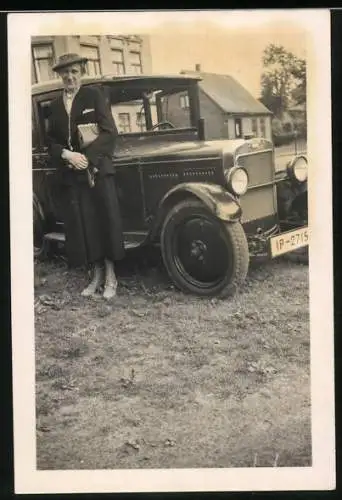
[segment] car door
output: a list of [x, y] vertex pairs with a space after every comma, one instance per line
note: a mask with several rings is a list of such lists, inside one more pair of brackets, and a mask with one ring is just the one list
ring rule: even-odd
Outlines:
[[128, 233], [131, 232], [144, 231], [145, 227], [145, 220], [144, 199], [142, 187], [142, 176], [140, 168], [139, 153], [139, 147], [141, 143], [142, 129], [142, 101], [138, 99], [127, 102], [123, 100], [118, 101], [117, 96], [123, 89], [116, 84], [115, 86], [108, 85], [103, 87], [118, 133], [116, 140], [113, 156], [113, 160], [115, 165], [116, 175], [115, 173], [117, 193], [120, 206], [124, 232]]
[[57, 174], [56, 169], [52, 167], [49, 157], [47, 143], [48, 114], [50, 103], [59, 95], [59, 91], [56, 91], [48, 93], [42, 94], [33, 98], [32, 105], [32, 112], [34, 125], [33, 128], [33, 138], [34, 140], [32, 152], [33, 174], [33, 191], [38, 198], [42, 206], [46, 218], [51, 229], [54, 225], [62, 223], [62, 210], [60, 186], [57, 180]]

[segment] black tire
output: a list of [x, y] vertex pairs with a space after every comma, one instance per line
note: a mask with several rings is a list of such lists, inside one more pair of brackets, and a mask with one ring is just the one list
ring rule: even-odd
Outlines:
[[44, 239], [44, 231], [45, 221], [44, 212], [38, 199], [35, 194], [33, 197], [33, 232], [34, 254], [34, 258], [37, 259], [41, 258], [45, 255], [46, 249], [46, 245]]
[[247, 239], [241, 224], [237, 222], [230, 222], [226, 223], [220, 220], [209, 211], [201, 201], [187, 199], [179, 203], [171, 209], [164, 221], [161, 233], [161, 247], [164, 264], [170, 277], [178, 288], [186, 292], [202, 296], [218, 296], [225, 297], [234, 293], [245, 280], [249, 265], [249, 253]]

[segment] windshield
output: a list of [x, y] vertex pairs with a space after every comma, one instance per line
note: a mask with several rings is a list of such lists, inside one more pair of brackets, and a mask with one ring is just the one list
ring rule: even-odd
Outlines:
[[183, 88], [181, 89], [173, 89], [166, 91], [162, 89], [144, 90], [146, 89], [122, 89], [118, 91], [114, 89], [110, 89], [110, 101], [111, 111], [117, 127], [119, 134], [142, 133], [151, 130], [179, 129], [191, 127], [190, 105], [190, 101], [188, 89]]
[[182, 128], [191, 126], [190, 106], [190, 101], [189, 94], [187, 90], [177, 92], [173, 93], [165, 94], [160, 98], [161, 102], [161, 112], [164, 120], [170, 121], [174, 124], [176, 128]]
[[[147, 130], [146, 114], [143, 99], [140, 99], [127, 101], [116, 104], [111, 104], [111, 111], [119, 133], [123, 134], [126, 133], [132, 133], [143, 132]], [[152, 128], [158, 124], [158, 117], [155, 98], [153, 96], [147, 101], [151, 116]]]

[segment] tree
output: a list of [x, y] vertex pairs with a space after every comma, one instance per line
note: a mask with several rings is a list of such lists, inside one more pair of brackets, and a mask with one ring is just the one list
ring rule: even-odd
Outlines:
[[293, 101], [297, 104], [304, 104], [306, 107], [306, 64], [305, 60], [298, 59], [296, 66], [292, 68], [292, 77], [296, 80], [297, 84], [295, 88], [293, 89], [292, 93], [292, 97]]
[[288, 108], [292, 104], [305, 104], [306, 100], [306, 64], [305, 60], [298, 58], [282, 46], [271, 44], [264, 49], [262, 61], [264, 68], [261, 78], [261, 96], [260, 101], [279, 118]]

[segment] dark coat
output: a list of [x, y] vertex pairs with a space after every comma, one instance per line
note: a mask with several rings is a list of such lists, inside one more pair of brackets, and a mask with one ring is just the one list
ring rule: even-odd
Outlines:
[[[100, 89], [93, 87], [81, 87], [73, 100], [70, 117], [70, 131], [72, 150], [81, 152], [78, 136], [77, 126], [86, 123], [97, 123], [100, 129], [100, 133], [97, 139], [90, 145], [86, 149], [85, 154], [92, 165], [97, 167], [100, 175], [114, 173], [114, 169], [111, 159], [115, 144], [115, 139], [118, 133], [112, 116], [110, 110]], [[68, 139], [69, 135], [69, 119], [63, 101], [62, 95], [51, 103], [49, 121], [49, 128], [48, 137], [49, 149], [53, 163], [61, 169], [62, 179], [65, 183], [74, 182], [76, 177], [86, 178], [85, 172], [72, 171], [61, 157], [63, 148], [69, 149]]]
[[113, 260], [121, 259], [124, 254], [121, 219], [115, 184], [115, 170], [112, 162], [112, 158], [117, 130], [109, 108], [100, 89], [92, 87], [81, 87], [73, 100], [70, 116], [70, 128], [71, 146], [73, 151], [81, 151], [78, 136], [77, 125], [85, 123], [97, 123], [100, 131], [99, 136], [83, 152], [88, 159], [90, 166], [97, 168], [95, 187], [89, 187], [87, 173], [69, 168], [65, 161], [61, 157], [63, 149], [71, 149], [68, 143], [69, 131], [69, 118], [64, 106], [63, 95], [51, 103], [49, 116], [48, 137], [49, 152], [52, 164], [57, 168], [61, 185], [62, 199], [68, 261], [71, 266], [81, 266], [107, 258]]

